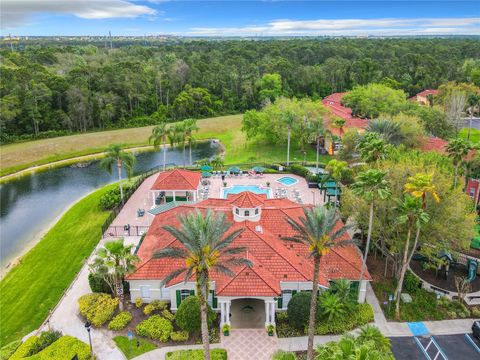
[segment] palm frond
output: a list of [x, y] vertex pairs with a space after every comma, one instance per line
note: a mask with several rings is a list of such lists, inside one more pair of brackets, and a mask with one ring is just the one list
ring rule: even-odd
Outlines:
[[187, 252], [183, 249], [179, 248], [168, 247], [159, 250], [154, 253], [153, 256], [155, 258], [167, 258], [184, 259], [188, 257], [188, 256]]
[[187, 271], [187, 268], [181, 268], [172, 272], [163, 279], [160, 283], [160, 287], [162, 287], [169, 283], [172, 280], [179, 276], [186, 271]]

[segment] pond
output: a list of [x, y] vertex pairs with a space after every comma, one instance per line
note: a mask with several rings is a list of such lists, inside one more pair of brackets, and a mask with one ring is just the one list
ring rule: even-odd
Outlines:
[[[92, 191], [118, 179], [115, 172], [111, 175], [99, 168], [97, 160], [87, 167], [71, 167], [55, 168], [25, 176], [0, 185], [0, 269], [2, 270], [27, 247], [69, 206]], [[162, 151], [156, 152], [141, 152], [136, 154], [137, 161], [134, 171], [134, 175], [162, 164], [163, 158]], [[214, 156], [219, 150], [218, 143], [206, 142], [197, 144], [192, 150], [193, 161]], [[183, 165], [182, 151], [175, 149], [167, 149], [167, 164]], [[188, 148], [186, 152], [188, 160]]]

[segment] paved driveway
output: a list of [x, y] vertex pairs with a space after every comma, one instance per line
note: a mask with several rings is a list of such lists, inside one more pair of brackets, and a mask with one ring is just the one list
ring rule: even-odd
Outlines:
[[228, 358], [230, 360], [270, 360], [273, 354], [278, 348], [276, 336], [271, 337], [267, 334], [265, 329], [232, 329], [229, 336], [226, 337], [222, 335], [221, 346], [227, 350]]

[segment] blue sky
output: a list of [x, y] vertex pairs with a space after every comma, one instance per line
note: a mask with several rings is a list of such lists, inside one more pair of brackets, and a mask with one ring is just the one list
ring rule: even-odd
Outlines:
[[341, 0], [319, 1], [179, 1], [153, 0], [145, 1], [135, 0], [1, 0], [1, 35], [104, 35], [111, 31], [113, 35], [151, 35], [168, 34], [190, 36], [274, 36], [297, 35], [409, 35], [480, 34], [480, 1], [433, 1], [429, 0], [403, 1], [384, 0], [380, 1], [345, 1]]

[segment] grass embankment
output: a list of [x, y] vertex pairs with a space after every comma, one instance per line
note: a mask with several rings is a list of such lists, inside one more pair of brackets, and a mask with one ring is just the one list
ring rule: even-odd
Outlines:
[[1, 316], [0, 333], [0, 343], [4, 344], [22, 337], [40, 326], [47, 316], [49, 312], [57, 303], [97, 244], [101, 236], [101, 226], [109, 215], [109, 211], [102, 211], [98, 205], [101, 195], [118, 184], [113, 184], [96, 191], [78, 202], [64, 214], [57, 224], [53, 226], [40, 242], [25, 255], [17, 266], [10, 270], [0, 282], [0, 312]]
[[[24, 169], [66, 159], [92, 154], [101, 153], [110, 143], [120, 143], [127, 147], [135, 147], [148, 145], [148, 140], [153, 127], [147, 127], [124, 129], [74, 135], [6, 145], [0, 147], [2, 158], [0, 166], [0, 176], [11, 174]], [[225, 163], [234, 163], [264, 161], [269, 162], [286, 161], [286, 144], [276, 146], [259, 141], [247, 141], [246, 136], [241, 130], [242, 114], [197, 120], [200, 131], [196, 134], [197, 140], [212, 138], [220, 139], [225, 148]], [[296, 146], [292, 146], [291, 153], [291, 161], [303, 160], [303, 155]], [[309, 147], [306, 158], [311, 161], [315, 160], [315, 150]], [[322, 156], [323, 161], [328, 157]]]

